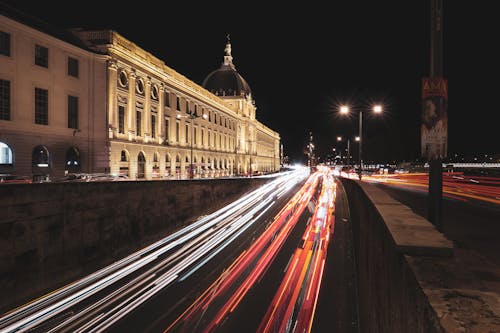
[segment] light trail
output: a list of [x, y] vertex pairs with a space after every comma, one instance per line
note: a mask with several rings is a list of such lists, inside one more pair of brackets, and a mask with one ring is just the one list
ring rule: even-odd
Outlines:
[[[283, 281], [267, 313], [268, 321], [265, 317], [260, 327], [277, 328], [279, 332], [288, 332], [293, 327], [301, 327], [310, 332], [324, 269], [326, 251], [332, 230], [334, 218], [335, 183], [331, 174], [326, 171], [312, 174], [303, 187], [276, 216], [274, 220], [260, 236], [223, 274], [172, 323], [165, 329], [164, 333], [175, 331], [192, 331], [199, 326], [204, 315], [202, 332], [214, 332], [237, 307], [246, 295], [262, 277], [270, 266], [302, 214], [310, 203], [320, 179], [323, 180], [318, 202], [315, 207], [312, 222], [307, 225], [303, 238], [304, 248], [297, 248], [295, 254], [287, 265], [287, 269]], [[210, 308], [212, 312], [206, 312]], [[268, 332], [265, 328], [262, 332]]]
[[[70, 329], [76, 331], [83, 330], [91, 332], [97, 332], [108, 328], [126, 315], [183, 276], [191, 274], [212, 258], [256, 222], [258, 217], [272, 206], [272, 198], [287, 192], [306, 177], [308, 173], [303, 170], [286, 173], [213, 214], [203, 217], [194, 223], [151, 245], [86, 277], [15, 309], [0, 317], [0, 332], [23, 332], [41, 326], [50, 321], [54, 331]], [[91, 301], [99, 292], [101, 297], [96, 301]], [[131, 282], [124, 282], [124, 278], [131, 279]], [[70, 316], [59, 316], [69, 312]], [[79, 310], [73, 308], [78, 304]]]
[[334, 224], [334, 214], [335, 184], [331, 174], [324, 174], [323, 179], [323, 186], [312, 221], [304, 233], [303, 240], [303, 247], [296, 249], [293, 259], [293, 265], [287, 270], [284, 278], [257, 330], [258, 333], [277, 332], [311, 332], [313, 320], [324, 270], [324, 266], [330, 234]]
[[[178, 318], [163, 332], [169, 332], [181, 326], [188, 330], [195, 321], [193, 317], [204, 315], [207, 309], [215, 299], [222, 297], [230, 292], [229, 298], [214, 316], [212, 322], [206, 325], [203, 331], [208, 332], [216, 328], [224, 317], [232, 312], [256, 281], [261, 277], [272, 262], [290, 232], [304, 210], [312, 195], [318, 181], [319, 177], [315, 175], [308, 179], [302, 188], [276, 216], [274, 220], [245, 253], [239, 257], [237, 262], [232, 265], [230, 269], [225, 271], [223, 281], [213, 285], [203, 293], [204, 297], [199, 298]], [[246, 276], [242, 276], [249, 267], [254, 267]], [[244, 278], [240, 284], [235, 286], [238, 280]], [[234, 292], [230, 293], [233, 287], [237, 287]]]
[[[449, 173], [447, 172], [443, 174], [442, 184], [444, 196], [457, 200], [464, 201], [471, 199], [483, 201], [495, 204], [500, 204], [500, 178], [477, 176], [472, 177], [463, 175], [463, 173]], [[402, 187], [406, 189], [415, 189], [424, 192], [428, 191], [428, 173], [404, 173], [402, 174], [396, 174], [363, 176], [363, 181], [374, 182], [378, 182], [397, 187]]]

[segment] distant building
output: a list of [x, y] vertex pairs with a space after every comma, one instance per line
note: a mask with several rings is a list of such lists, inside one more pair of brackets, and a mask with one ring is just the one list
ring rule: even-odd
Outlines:
[[274, 172], [280, 169], [280, 135], [256, 120], [256, 108], [249, 86], [232, 64], [231, 46], [228, 38], [222, 67], [208, 75], [201, 87], [169, 67], [165, 63], [114, 31], [89, 31], [83, 30], [61, 31], [46, 24], [2, 5], [0, 20], [0, 173], [14, 173], [33, 176], [40, 179], [60, 177], [69, 172], [105, 172], [115, 174], [124, 174], [133, 179], [171, 179], [230, 176], [259, 172]]

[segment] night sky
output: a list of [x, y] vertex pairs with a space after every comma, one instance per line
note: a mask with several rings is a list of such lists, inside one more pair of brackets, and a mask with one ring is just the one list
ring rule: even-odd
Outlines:
[[[280, 134], [285, 153], [294, 161], [302, 160], [311, 131], [317, 155], [322, 156], [337, 148], [346, 148], [336, 142], [337, 135], [354, 138], [358, 130], [358, 119], [356, 114], [348, 118], [338, 116], [338, 104], [347, 102], [363, 112], [364, 143], [363, 152], [365, 161], [408, 161], [420, 157], [421, 78], [429, 75], [430, 61], [430, 0], [396, 1], [302, 1], [280, 5], [275, 3], [207, 1], [196, 4], [188, 1], [162, 2], [162, 8], [157, 8], [155, 1], [141, 2], [129, 8], [125, 2], [99, 1], [37, 2], [17, 0], [5, 2], [58, 27], [106, 28], [114, 30], [165, 62], [170, 67], [201, 85], [205, 77], [222, 64], [227, 33], [231, 38], [233, 61], [238, 71], [250, 84], [257, 107], [257, 119]], [[500, 25], [493, 1], [468, 2], [444, 0], [444, 77], [448, 80], [449, 154], [498, 154], [500, 117], [497, 99], [500, 94], [500, 52], [498, 48]], [[383, 102], [385, 114], [376, 117], [369, 114], [369, 102]]]

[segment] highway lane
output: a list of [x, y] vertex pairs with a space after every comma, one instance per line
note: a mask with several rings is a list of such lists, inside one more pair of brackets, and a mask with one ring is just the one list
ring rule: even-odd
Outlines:
[[[305, 170], [285, 173], [279, 177], [255, 191], [209, 216], [203, 217], [191, 225], [178, 231], [162, 240], [88, 276], [5, 314], [0, 319], [0, 332], [99, 332], [110, 330], [151, 300], [168, 291], [174, 290], [173, 297], [167, 297], [175, 303], [190, 293], [179, 291], [178, 285], [203, 272], [209, 262], [228, 254], [228, 249], [242, 235], [252, 235], [252, 229], [262, 228], [262, 215], [271, 210], [277, 201], [286, 201], [286, 196], [293, 194], [293, 188], [306, 177]], [[136, 331], [144, 331], [144, 327], [126, 327]], [[186, 284], [188, 288], [194, 286]]]
[[[296, 195], [302, 195], [302, 199], [292, 199], [282, 211], [276, 215], [275, 220], [246, 251], [205, 290], [164, 332], [246, 332], [250, 333], [275, 331], [284, 332], [300, 331], [307, 332], [357, 332], [357, 319], [354, 265], [352, 253], [349, 215], [345, 193], [340, 190], [341, 195], [335, 201], [337, 185], [331, 176], [323, 175], [313, 194], [304, 186]], [[334, 214], [334, 201], [339, 204], [340, 215]], [[305, 204], [308, 199], [307, 205], [296, 205], [297, 201]], [[335, 246], [328, 245], [330, 238]]]

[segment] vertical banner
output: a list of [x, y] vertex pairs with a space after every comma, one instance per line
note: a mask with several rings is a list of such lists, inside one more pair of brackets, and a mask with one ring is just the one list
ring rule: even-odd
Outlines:
[[448, 127], [447, 106], [448, 99], [447, 88], [447, 80], [439, 77], [433, 78], [422, 78], [422, 113], [421, 136], [421, 155], [429, 160], [446, 157], [447, 153], [447, 131]]

